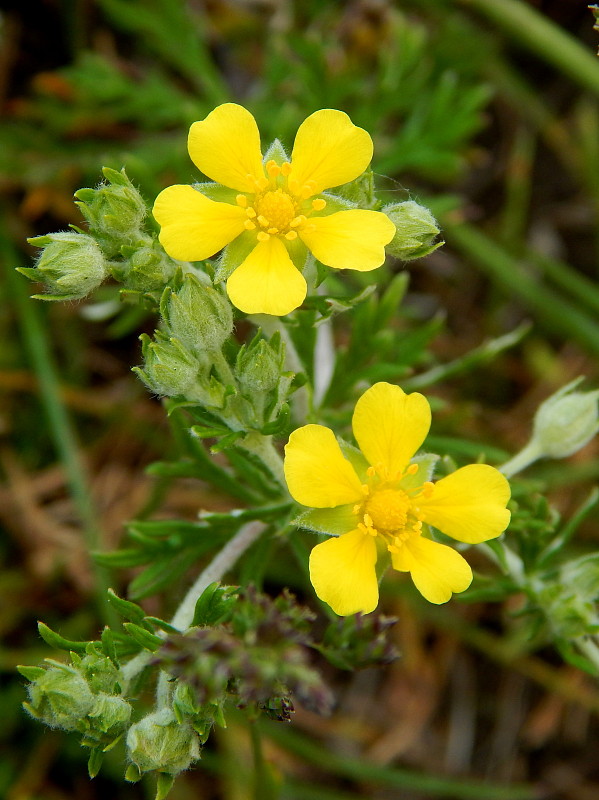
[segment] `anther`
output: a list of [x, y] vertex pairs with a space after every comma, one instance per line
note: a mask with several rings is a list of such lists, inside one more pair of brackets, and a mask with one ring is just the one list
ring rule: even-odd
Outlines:
[[256, 216], [256, 212], [254, 208], [252, 207], [250, 207], [246, 209], [246, 215], [250, 218], [255, 218]]
[[266, 169], [268, 173], [271, 178], [276, 178], [281, 172], [281, 167], [273, 160], [269, 160], [266, 165]]
[[269, 234], [274, 235], [278, 233], [279, 232], [278, 228], [274, 227], [270, 227], [272, 228], [268, 228], [267, 231]]
[[294, 218], [289, 224], [290, 228], [295, 228], [301, 225], [305, 222], [307, 218], [304, 215], [300, 214], [300, 215]]
[[283, 164], [281, 164], [281, 173], [286, 177], [290, 174], [291, 170], [291, 164], [288, 162], [283, 162]]
[[290, 241], [292, 241], [296, 239], [298, 235], [295, 231], [289, 231], [289, 232], [285, 234], [285, 238]]
[[258, 241], [262, 242], [266, 242], [270, 239], [270, 235], [267, 233], [263, 231], [259, 231], [257, 235], [257, 237]]
[[254, 230], [255, 230], [256, 226], [252, 221], [248, 219], [244, 223], [244, 228], [249, 231]]
[[316, 211], [320, 211], [324, 209], [326, 205], [327, 204], [325, 200], [321, 198], [317, 198], [317, 199], [312, 200], [311, 204], [313, 209]]
[[236, 196], [236, 202], [239, 206], [243, 208], [247, 208], [248, 204], [248, 200], [246, 196], [242, 194], [240, 194]]
[[416, 474], [418, 472], [419, 466], [418, 464], [414, 463], [409, 466], [406, 471], [407, 474], [412, 475]]
[[257, 218], [258, 223], [263, 227], [267, 227], [269, 224], [268, 218], [267, 220], [263, 215], [259, 215]]
[[366, 471], [367, 476], [371, 477], [375, 476], [376, 472], [376, 470], [374, 466], [369, 466]]
[[264, 176], [259, 177], [261, 178], [255, 179], [254, 180], [255, 184], [260, 191], [262, 191], [267, 188], [268, 184], [269, 186], [269, 180]]

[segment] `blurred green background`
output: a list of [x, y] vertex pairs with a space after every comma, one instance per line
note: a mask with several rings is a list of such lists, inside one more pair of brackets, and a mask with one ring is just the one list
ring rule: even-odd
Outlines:
[[[351, 0], [347, 2], [263, 0], [5, 0], [0, 15], [0, 258], [3, 269], [0, 312], [0, 526], [0, 708], [0, 796], [12, 800], [48, 800], [151, 797], [151, 787], [123, 784], [118, 752], [91, 784], [86, 776], [86, 755], [73, 739], [28, 721], [20, 707], [25, 692], [14, 666], [52, 655], [36, 633], [38, 617], [70, 638], [94, 637], [104, 621], [88, 550], [117, 548], [127, 519], [156, 512], [193, 519], [198, 507], [215, 503], [200, 482], [187, 479], [157, 486], [143, 468], [175, 450], [161, 408], [129, 371], [140, 359], [138, 336], [155, 322], [136, 306], [118, 309], [112, 287], [103, 288], [89, 304], [37, 304], [27, 298], [32, 289], [13, 267], [30, 265], [34, 252], [25, 238], [81, 223], [72, 192], [99, 183], [101, 166], [123, 167], [150, 201], [163, 186], [198, 179], [186, 151], [187, 127], [223, 101], [243, 102], [256, 116], [264, 139], [291, 144], [299, 122], [319, 107], [341, 108], [374, 136], [377, 183], [388, 202], [414, 198], [434, 209], [447, 245], [410, 269], [410, 290], [394, 325], [422, 333], [422, 368], [456, 362], [433, 392], [440, 401], [436, 435], [468, 438], [498, 459], [524, 445], [536, 405], [558, 387], [580, 374], [595, 388], [599, 375], [599, 65], [592, 13], [580, 2], [500, 0]], [[200, 768], [179, 778], [172, 800], [275, 798], [309, 800], [548, 797], [588, 800], [599, 796], [598, 733], [599, 692], [594, 681], [563, 662], [550, 647], [531, 652], [514, 621], [518, 603], [426, 607], [393, 583], [381, 609], [400, 617], [394, 636], [404, 658], [384, 670], [326, 675], [339, 700], [333, 717], [322, 719], [300, 709], [292, 726], [266, 726], [264, 752], [270, 778], [260, 784], [246, 722], [235, 718], [211, 739]], [[556, 507], [566, 516], [581, 503], [599, 474], [599, 449], [593, 442], [566, 463], [546, 463], [538, 474]], [[526, 321], [532, 329], [516, 346], [470, 370], [462, 357], [489, 338], [504, 335]], [[598, 524], [589, 518], [579, 532], [586, 550], [598, 546]], [[176, 604], [169, 595], [145, 601], [149, 614]], [[124, 576], [114, 574], [110, 584], [120, 590]], [[344, 322], [339, 329], [340, 342], [351, 333]]]

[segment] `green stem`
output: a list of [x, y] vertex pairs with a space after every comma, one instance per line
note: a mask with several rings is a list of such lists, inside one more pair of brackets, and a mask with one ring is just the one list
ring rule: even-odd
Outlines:
[[282, 487], [286, 487], [286, 483], [283, 466], [283, 461], [280, 455], [274, 446], [272, 440], [272, 436], [268, 436], [255, 432], [251, 432], [240, 441], [240, 446], [257, 456], [263, 463]]
[[512, 477], [525, 469], [541, 457], [541, 453], [536, 444], [529, 442], [523, 449], [498, 468], [508, 479]]
[[489, 18], [512, 37], [543, 60], [549, 63], [587, 89], [599, 94], [599, 65], [594, 54], [531, 6], [519, 0], [459, 0], [462, 4], [472, 8]]
[[[187, 630], [193, 621], [197, 600], [210, 584], [221, 580], [246, 550], [255, 542], [265, 529], [266, 525], [259, 521], [253, 521], [241, 527], [237, 533], [223, 548], [200, 574], [188, 591], [171, 620], [171, 625], [181, 631]], [[150, 652], [142, 651], [123, 666], [122, 671], [124, 683], [128, 685], [147, 665], [153, 656]], [[168, 689], [168, 677], [165, 672], [160, 674], [157, 696], [164, 704], [170, 693]], [[166, 638], [166, 632], [159, 632], [159, 636]]]
[[[87, 550], [92, 552], [100, 549], [101, 530], [97, 522], [98, 516], [89, 490], [86, 470], [81, 458], [76, 435], [62, 399], [56, 366], [48, 344], [49, 337], [44, 328], [41, 315], [35, 303], [31, 301], [20, 277], [9, 264], [15, 263], [14, 253], [8, 253], [5, 245], [7, 283], [11, 294], [15, 301], [24, 340], [31, 364], [38, 378], [42, 403], [48, 419], [50, 435], [63, 466], [73, 501], [81, 522]], [[102, 620], [106, 623], [116, 624], [118, 617], [107, 601], [108, 571], [92, 562], [95, 579], [96, 604]]]

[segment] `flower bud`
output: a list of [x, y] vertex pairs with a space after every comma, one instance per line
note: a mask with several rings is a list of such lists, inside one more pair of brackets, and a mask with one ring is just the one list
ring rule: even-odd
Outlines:
[[94, 697], [87, 683], [76, 669], [65, 665], [61, 665], [45, 670], [44, 674], [31, 682], [27, 688], [30, 701], [25, 707], [31, 715], [52, 727], [57, 727], [66, 730], [75, 730], [79, 728], [82, 720], [90, 711], [94, 704]]
[[143, 368], [137, 367], [133, 369], [147, 386], [159, 396], [175, 396], [184, 395], [197, 379], [200, 365], [196, 358], [184, 348], [178, 340], [156, 331], [155, 341], [145, 334], [141, 336], [144, 364]]
[[167, 288], [161, 302], [161, 311], [169, 327], [170, 333], [192, 352], [218, 351], [231, 333], [233, 328], [233, 318], [231, 304], [221, 291], [211, 286], [202, 284], [194, 274], [186, 273], [181, 287], [176, 293]]
[[398, 259], [409, 261], [428, 255], [443, 244], [443, 242], [433, 243], [440, 232], [435, 219], [427, 208], [413, 201], [406, 201], [384, 207], [383, 211], [396, 226], [396, 233], [392, 240], [386, 247], [387, 251]]
[[599, 390], [588, 392], [579, 392], [571, 391], [584, 379], [578, 378], [559, 390], [540, 405], [534, 419], [531, 443], [540, 453], [539, 457], [564, 458], [578, 451], [592, 439], [599, 429], [599, 420], [597, 404]]
[[561, 567], [557, 576], [553, 576], [538, 588], [531, 584], [536, 591], [538, 604], [544, 611], [556, 636], [562, 639], [571, 639], [596, 633], [599, 626], [599, 617], [596, 603], [599, 596], [599, 554], [588, 554], [568, 562]]
[[272, 347], [266, 340], [260, 339], [255, 346], [252, 342], [248, 348], [242, 348], [239, 352], [235, 368], [235, 373], [238, 380], [242, 393], [251, 398], [254, 393], [266, 393], [272, 391], [277, 385], [283, 369], [284, 352], [282, 344], [277, 348]]
[[95, 189], [87, 188], [78, 190], [74, 195], [80, 200], [76, 204], [87, 221], [91, 230], [99, 239], [109, 255], [113, 255], [119, 250], [121, 245], [137, 239], [141, 235], [140, 226], [147, 213], [147, 206], [137, 189], [133, 185], [123, 170], [119, 172], [105, 167], [103, 173], [109, 182], [103, 183]]
[[118, 688], [120, 677], [120, 672], [110, 659], [103, 655], [97, 654], [88, 654], [81, 659], [77, 666], [80, 672], [94, 693], [103, 692], [113, 693], [120, 690]]
[[95, 703], [88, 715], [89, 724], [91, 729], [87, 736], [103, 740], [113, 739], [121, 734], [128, 725], [132, 711], [131, 704], [121, 697], [100, 692], [95, 698]]
[[201, 756], [198, 738], [189, 724], [178, 722], [170, 707], [149, 714], [129, 728], [126, 740], [129, 758], [141, 772], [153, 770], [174, 774], [186, 769]]
[[163, 288], [168, 281], [172, 278], [176, 268], [176, 264], [166, 253], [160, 244], [154, 241], [148, 246], [143, 246], [133, 249], [129, 259], [123, 265], [123, 272], [122, 279], [127, 288], [146, 292]]
[[19, 268], [19, 272], [34, 280], [44, 283], [48, 288], [49, 294], [36, 296], [40, 299], [55, 300], [81, 299], [99, 286], [107, 275], [107, 263], [100, 248], [94, 239], [86, 234], [71, 231], [54, 233], [29, 239], [29, 243], [43, 249], [34, 268]]

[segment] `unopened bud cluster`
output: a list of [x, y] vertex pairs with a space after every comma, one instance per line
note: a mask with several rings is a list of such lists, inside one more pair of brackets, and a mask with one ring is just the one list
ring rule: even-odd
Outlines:
[[145, 293], [160, 291], [176, 272], [177, 264], [165, 252], [157, 240], [155, 232], [147, 229], [144, 223], [148, 213], [147, 204], [124, 172], [104, 168], [103, 173], [106, 180], [96, 188], [84, 188], [76, 191], [77, 204], [88, 226], [88, 233], [75, 229], [30, 239], [30, 244], [43, 249], [34, 268], [20, 268], [21, 273], [45, 285], [47, 292], [36, 297], [48, 300], [76, 300], [86, 297], [109, 277], [116, 279], [129, 291]]
[[82, 745], [106, 751], [118, 741], [128, 727], [133, 707], [121, 694], [119, 670], [106, 656], [91, 652], [82, 658], [73, 653], [71, 665], [48, 659], [45, 667], [20, 667], [21, 673], [31, 681], [27, 688], [29, 701], [23, 705], [32, 716], [50, 726], [80, 733]]

